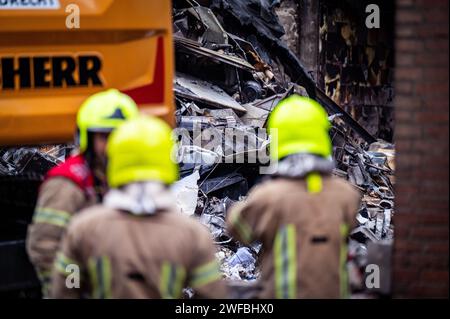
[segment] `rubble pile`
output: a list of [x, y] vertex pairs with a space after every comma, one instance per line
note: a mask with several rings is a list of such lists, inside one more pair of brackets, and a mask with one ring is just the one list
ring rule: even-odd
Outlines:
[[28, 173], [32, 174], [41, 175], [45, 174], [50, 168], [64, 161], [65, 155], [65, 146], [61, 145], [54, 146], [38, 147], [32, 148], [28, 147], [0, 149], [0, 176], [15, 176]]
[[[235, 202], [244, 200], [249, 190], [267, 176], [260, 173], [260, 168], [271, 164], [268, 149], [271, 140], [265, 130], [268, 116], [279, 101], [293, 93], [317, 99], [327, 110], [333, 127], [331, 131], [336, 166], [334, 174], [348, 180], [364, 194], [362, 204], [357, 216], [358, 226], [351, 234], [349, 267], [354, 290], [360, 289], [365, 266], [369, 257], [368, 247], [373, 243], [391, 243], [393, 238], [392, 218], [394, 211], [394, 147], [372, 136], [345, 111], [317, 87], [296, 56], [280, 39], [285, 33], [273, 8], [279, 1], [261, 0], [212, 0], [208, 1], [174, 0], [173, 22], [176, 62], [174, 89], [176, 101], [176, 132], [179, 142], [177, 157], [180, 164], [181, 179], [173, 186], [173, 192], [181, 212], [199, 219], [210, 231], [217, 246], [217, 255], [222, 271], [231, 284], [253, 282], [259, 277], [258, 256], [263, 248], [257, 241], [247, 248], [227, 234], [225, 222], [228, 209]], [[7, 178], [35, 174], [39, 181], [48, 169], [64, 160], [70, 149], [62, 145], [48, 148], [25, 148], [0, 150], [0, 186], [3, 195], [15, 192]], [[13, 198], [24, 196], [18, 191]], [[11, 196], [2, 196], [2, 200], [9, 200]], [[193, 291], [185, 291], [189, 297]]]
[[[331, 134], [333, 142], [336, 166], [334, 174], [345, 178], [364, 194], [362, 204], [357, 218], [359, 226], [351, 233], [350, 251], [353, 288], [359, 290], [367, 260], [367, 243], [372, 242], [391, 241], [393, 237], [393, 227], [391, 221], [393, 213], [394, 151], [393, 145], [375, 139], [349, 115], [316, 86], [297, 58], [280, 39], [285, 32], [275, 13], [272, 1], [253, 0], [249, 1], [227, 0], [206, 1], [174, 1], [174, 29], [176, 64], [176, 75], [174, 86], [177, 106], [176, 117], [180, 144], [178, 156], [180, 163], [182, 179], [175, 191], [177, 202], [183, 212], [196, 217], [210, 230], [218, 249], [217, 255], [224, 276], [234, 284], [238, 281], [245, 283], [251, 282], [258, 278], [258, 254], [263, 247], [256, 242], [250, 247], [243, 246], [230, 237], [225, 228], [227, 209], [236, 201], [243, 200], [251, 187], [267, 176], [259, 174], [258, 167], [269, 164], [260, 155], [255, 159], [251, 154], [268, 154], [269, 138], [264, 129], [269, 114], [281, 99], [293, 93], [317, 99], [328, 110], [333, 127]], [[232, 139], [241, 132], [247, 139]]]
[[[365, 292], [364, 279], [366, 266], [370, 264], [384, 265], [383, 273], [388, 277], [390, 276], [390, 257], [394, 236], [394, 227], [392, 223], [394, 212], [395, 154], [394, 145], [380, 140], [371, 144], [362, 142], [358, 143], [350, 139], [339, 118], [335, 117], [332, 121], [333, 127], [331, 132], [333, 144], [333, 151], [336, 164], [333, 174], [346, 179], [351, 183], [362, 193], [362, 203], [357, 215], [357, 227], [350, 233], [348, 270], [351, 287], [354, 293]], [[386, 277], [384, 287], [376, 292], [383, 294], [389, 294], [390, 279]]]
[[32, 214], [37, 198], [37, 191], [41, 183], [46, 172], [52, 167], [60, 163], [64, 160], [67, 148], [61, 144], [57, 146], [35, 147], [7, 148], [0, 149], [0, 211], [2, 215], [2, 222], [0, 226], [0, 240], [6, 239], [10, 240], [15, 239], [21, 239], [25, 237], [28, 223], [31, 221]]

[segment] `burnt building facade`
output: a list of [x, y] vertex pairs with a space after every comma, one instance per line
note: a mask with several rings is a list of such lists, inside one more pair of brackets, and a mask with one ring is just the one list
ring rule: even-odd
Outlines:
[[[329, 97], [348, 112], [373, 135], [384, 140], [391, 142], [394, 134], [394, 67], [395, 54], [394, 47], [394, 1], [357, 1], [307, 0], [303, 1], [285, 0], [280, 3], [277, 12], [286, 32], [283, 38], [288, 44], [291, 50], [297, 53], [303, 64], [319, 86], [324, 90]], [[367, 9], [370, 4], [375, 4], [379, 10], [379, 27], [373, 28], [368, 28], [365, 21], [370, 18], [372, 11]]]

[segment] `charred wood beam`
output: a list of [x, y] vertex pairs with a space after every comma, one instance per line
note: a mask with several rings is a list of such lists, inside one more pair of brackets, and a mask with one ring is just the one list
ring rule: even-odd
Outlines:
[[376, 138], [373, 136], [362, 126], [348, 113], [323, 92], [320, 88], [316, 87], [316, 99], [331, 113], [340, 113], [342, 114], [341, 118], [351, 129], [362, 137], [366, 142], [370, 144], [376, 142]]
[[299, 11], [300, 35], [299, 44], [300, 52], [300, 59], [303, 64], [308, 70], [310, 74], [313, 73], [313, 78], [317, 81], [318, 78], [317, 73], [318, 69], [319, 43], [319, 0], [303, 0], [300, 4]]

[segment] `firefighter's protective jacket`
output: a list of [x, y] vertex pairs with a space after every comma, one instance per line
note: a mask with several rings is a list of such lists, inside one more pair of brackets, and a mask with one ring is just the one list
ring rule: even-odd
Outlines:
[[34, 266], [41, 281], [44, 297], [48, 297], [48, 288], [51, 276], [51, 269], [63, 235], [70, 220], [73, 215], [84, 208], [94, 205], [98, 201], [94, 188], [93, 176], [87, 164], [81, 155], [76, 155], [69, 158], [62, 164], [50, 170], [47, 175], [40, 189], [32, 223], [29, 227], [28, 232], [26, 246], [29, 257]]
[[[178, 212], [174, 206], [174, 201], [167, 188], [159, 183], [131, 183], [120, 189], [113, 189], [106, 194], [103, 204], [89, 208], [74, 217], [64, 238], [61, 252], [57, 256], [53, 274], [51, 296], [58, 298], [180, 298], [183, 288], [188, 286], [194, 289], [196, 296], [200, 298], [215, 298], [226, 297], [225, 287], [221, 279], [212, 239], [207, 229], [195, 220]], [[79, 272], [79, 288], [67, 287], [67, 282], [76, 282], [77, 268]]]
[[347, 273], [345, 267], [347, 254], [346, 245], [348, 232], [354, 225], [360, 197], [357, 191], [345, 181], [329, 176], [322, 176], [322, 191], [311, 194], [304, 178], [292, 178], [282, 177], [262, 183], [254, 188], [245, 202], [241, 202], [232, 207], [227, 219], [228, 226], [232, 235], [248, 244], [256, 240], [262, 241], [263, 246], [261, 265], [262, 277], [260, 281], [261, 287], [260, 298], [336, 298], [345, 297], [347, 293]]

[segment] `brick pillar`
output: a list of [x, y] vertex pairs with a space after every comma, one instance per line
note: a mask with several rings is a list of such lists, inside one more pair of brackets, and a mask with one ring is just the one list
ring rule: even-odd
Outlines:
[[395, 135], [397, 154], [396, 214], [394, 218], [395, 232], [393, 285], [394, 297], [422, 297], [427, 298], [448, 297], [449, 237], [449, 202], [448, 198], [449, 158], [449, 109], [448, 72], [449, 50], [448, 35], [448, 0], [397, 0], [396, 35], [396, 126]]

